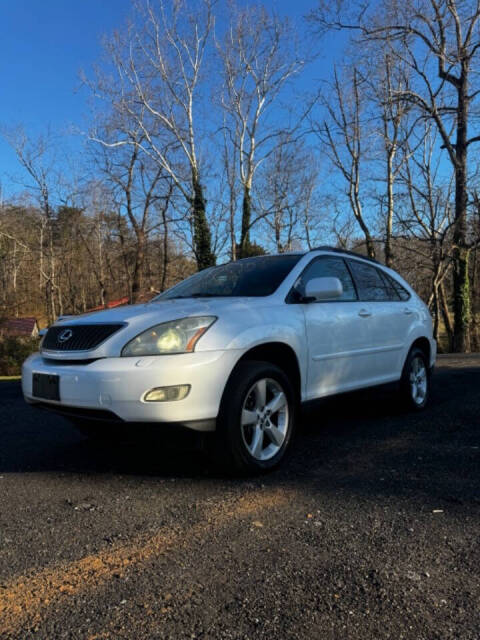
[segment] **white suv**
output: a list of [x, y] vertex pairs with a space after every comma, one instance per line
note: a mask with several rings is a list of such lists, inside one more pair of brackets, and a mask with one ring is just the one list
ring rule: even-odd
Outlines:
[[323, 247], [309, 252], [250, 258], [201, 271], [145, 304], [102, 311], [60, 321], [50, 327], [43, 340], [40, 352], [29, 357], [23, 366], [22, 387], [27, 402], [67, 415], [82, 431], [92, 435], [101, 431], [102, 423], [112, 425], [125, 422], [171, 423], [199, 431], [214, 431], [215, 452], [232, 468], [249, 471], [268, 470], [279, 463], [291, 443], [300, 404], [330, 395], [396, 381], [406, 405], [420, 411], [428, 400], [430, 375], [437, 354], [429, 310], [400, 275], [374, 261], [346, 251]]

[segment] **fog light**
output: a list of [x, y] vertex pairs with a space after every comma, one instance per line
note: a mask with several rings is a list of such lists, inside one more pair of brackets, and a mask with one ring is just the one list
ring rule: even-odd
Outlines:
[[162, 387], [152, 389], [145, 394], [144, 399], [147, 402], [161, 402], [176, 401], [184, 399], [189, 393], [191, 386], [187, 384], [188, 385], [181, 385]]

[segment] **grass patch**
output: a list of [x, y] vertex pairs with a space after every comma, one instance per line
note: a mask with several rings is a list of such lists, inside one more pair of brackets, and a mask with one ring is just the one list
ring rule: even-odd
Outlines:
[[0, 376], [0, 381], [7, 381], [20, 380], [21, 378], [21, 376]]
[[38, 350], [39, 340], [35, 338], [28, 338], [10, 337], [8, 336], [0, 339], [0, 371], [4, 377], [20, 377], [22, 364], [29, 355]]

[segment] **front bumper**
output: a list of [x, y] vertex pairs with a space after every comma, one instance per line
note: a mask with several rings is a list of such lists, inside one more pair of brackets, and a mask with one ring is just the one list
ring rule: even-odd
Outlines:
[[[167, 356], [103, 358], [86, 364], [62, 364], [61, 360], [56, 361], [45, 359], [39, 353], [31, 355], [25, 362], [22, 369], [22, 389], [26, 401], [70, 415], [89, 417], [110, 416], [128, 422], [178, 423], [200, 431], [214, 430], [224, 388], [230, 374], [242, 352], [236, 350], [199, 352]], [[32, 378], [34, 373], [55, 374], [60, 377], [60, 401], [46, 400], [32, 396]], [[176, 385], [187, 384], [192, 386], [187, 397], [180, 401], [162, 402], [144, 402], [143, 397], [146, 392], [155, 387]]]

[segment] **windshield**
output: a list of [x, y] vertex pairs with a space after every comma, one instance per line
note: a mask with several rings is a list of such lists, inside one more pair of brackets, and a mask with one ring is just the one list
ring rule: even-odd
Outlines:
[[278, 256], [267, 256], [248, 258], [204, 270], [194, 275], [153, 299], [155, 301], [170, 299], [204, 297], [224, 297], [251, 296], [256, 297], [272, 295], [301, 257], [301, 254], [286, 254]]

